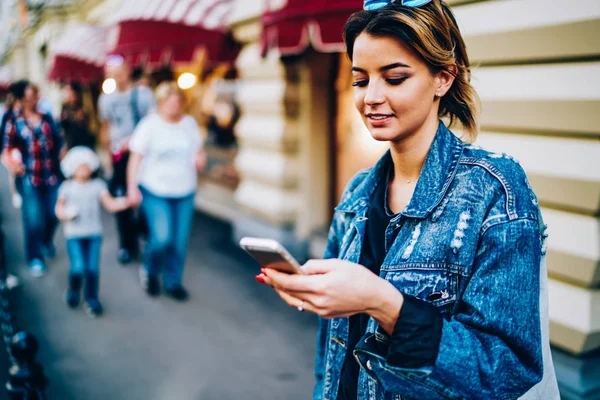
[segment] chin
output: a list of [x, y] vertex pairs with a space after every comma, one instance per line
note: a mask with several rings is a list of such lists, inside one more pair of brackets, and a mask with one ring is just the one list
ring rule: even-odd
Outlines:
[[388, 128], [384, 129], [379, 128], [375, 128], [369, 127], [369, 131], [373, 139], [379, 142], [387, 142], [396, 141], [402, 137], [403, 135], [396, 130], [393, 130]]

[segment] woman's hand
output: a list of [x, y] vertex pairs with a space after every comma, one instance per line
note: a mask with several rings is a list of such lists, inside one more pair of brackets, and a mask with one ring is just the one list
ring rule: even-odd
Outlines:
[[299, 307], [325, 318], [339, 318], [346, 317], [360, 313], [366, 313], [378, 319], [384, 308], [386, 313], [393, 314], [388, 318], [380, 317], [384, 319], [393, 319], [397, 320], [402, 302], [402, 295], [392, 285], [373, 273], [368, 269], [360, 265], [337, 259], [311, 260], [302, 267], [304, 275], [290, 275], [268, 268], [264, 269], [257, 279], [273, 287], [286, 303], [293, 307]]
[[130, 207], [139, 207], [139, 206], [142, 202], [143, 197], [140, 189], [136, 186], [133, 186], [128, 188], [127, 195], [127, 199]]
[[22, 161], [21, 153], [18, 150], [14, 149], [10, 151], [6, 149], [1, 156], [2, 162], [10, 171], [13, 175], [18, 176], [23, 176], [25, 173], [25, 166]]
[[207, 153], [201, 150], [196, 153], [195, 160], [195, 167], [198, 173], [202, 173], [205, 169], [207, 164]]
[[7, 166], [14, 175], [20, 177], [24, 175], [25, 173], [25, 167], [23, 163], [14, 161], [8, 161]]

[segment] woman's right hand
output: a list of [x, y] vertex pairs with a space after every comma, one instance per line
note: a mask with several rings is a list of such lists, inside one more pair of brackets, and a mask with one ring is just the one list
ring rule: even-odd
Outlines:
[[133, 207], [139, 207], [142, 201], [143, 196], [140, 190], [137, 186], [133, 186], [128, 188], [127, 197], [130, 206]]
[[22, 161], [17, 157], [15, 157], [11, 154], [9, 155], [10, 152], [6, 151], [2, 154], [2, 162], [9, 170], [13, 175], [18, 176], [23, 176], [25, 173], [25, 167]]

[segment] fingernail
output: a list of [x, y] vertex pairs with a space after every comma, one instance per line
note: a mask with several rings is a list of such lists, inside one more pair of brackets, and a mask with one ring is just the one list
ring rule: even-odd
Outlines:
[[266, 276], [268, 276], [265, 268], [261, 268], [261, 273]]
[[260, 283], [264, 284], [265, 282], [264, 278], [260, 275], [257, 275], [255, 278], [256, 281]]

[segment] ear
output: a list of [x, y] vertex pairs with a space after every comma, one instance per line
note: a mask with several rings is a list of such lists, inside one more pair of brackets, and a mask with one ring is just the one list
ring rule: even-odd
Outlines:
[[453, 65], [440, 71], [436, 75], [434, 81], [436, 97], [442, 98], [450, 89], [455, 79], [456, 74], [458, 73], [456, 66]]

